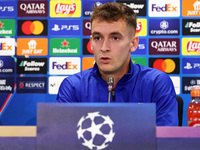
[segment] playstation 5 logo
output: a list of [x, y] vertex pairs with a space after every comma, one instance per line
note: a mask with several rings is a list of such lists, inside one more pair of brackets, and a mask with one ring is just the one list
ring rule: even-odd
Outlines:
[[60, 29], [58, 25], [56, 23], [52, 29], [54, 31], [60, 31]]
[[193, 67], [192, 68], [191, 63], [186, 63], [186, 66], [184, 66], [184, 69], [192, 69]]

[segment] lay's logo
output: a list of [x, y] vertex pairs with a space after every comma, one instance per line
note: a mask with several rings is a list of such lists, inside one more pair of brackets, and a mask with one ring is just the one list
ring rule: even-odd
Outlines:
[[182, 54], [185, 55], [200, 55], [200, 39], [198, 38], [182, 38]]
[[79, 0], [73, 1], [75, 2], [70, 1], [66, 1], [62, 0], [64, 1], [50, 1], [50, 17], [81, 17], [81, 1]]
[[145, 19], [137, 19], [136, 35], [139, 36], [146, 36], [147, 34], [147, 20]]
[[193, 41], [189, 41], [187, 44], [187, 48], [188, 52], [195, 52], [200, 53], [200, 42]]
[[70, 14], [74, 14], [76, 10], [76, 3], [68, 4], [58, 3], [57, 5], [56, 3], [55, 9], [55, 13], [58, 14], [63, 14], [67, 15]]

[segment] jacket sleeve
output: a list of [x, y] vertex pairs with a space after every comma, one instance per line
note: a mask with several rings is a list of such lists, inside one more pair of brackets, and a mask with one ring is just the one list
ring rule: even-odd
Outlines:
[[178, 107], [175, 90], [172, 82], [170, 78], [167, 74], [163, 73], [156, 78], [156, 79], [153, 86], [153, 93], [152, 98], [153, 100], [156, 104], [156, 113], [157, 119], [156, 117], [157, 126], [177, 126], [178, 124]]
[[70, 84], [70, 80], [67, 79], [69, 78], [65, 78], [61, 84], [59, 88], [59, 90], [57, 96], [56, 101], [60, 103], [65, 103], [63, 102], [68, 103], [73, 102], [77, 102], [77, 100], [75, 96], [75, 90], [71, 83]]

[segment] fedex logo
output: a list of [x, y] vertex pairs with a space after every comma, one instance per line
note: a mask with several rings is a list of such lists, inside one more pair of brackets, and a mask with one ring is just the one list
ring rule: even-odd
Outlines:
[[172, 4], [166, 4], [162, 7], [160, 7], [155, 4], [153, 4], [152, 7], [152, 11], [154, 11], [161, 12], [159, 11], [166, 12], [164, 11], [173, 12], [177, 12], [177, 7], [175, 6], [170, 5]]
[[0, 56], [10, 56], [15, 54], [15, 39], [13, 38], [0, 38]]
[[7, 45], [7, 43], [0, 43], [0, 50], [12, 50], [12, 45]]
[[53, 62], [52, 67], [52, 69], [64, 70], [67, 69], [77, 69], [77, 64], [73, 64], [72, 62], [67, 62], [64, 64], [58, 64], [57, 62]]
[[163, 1], [159, 0], [149, 0], [149, 16], [152, 17], [179, 17], [180, 15], [180, 0], [161, 0]]
[[80, 72], [80, 57], [50, 57], [49, 62], [49, 73], [53, 75], [72, 75], [72, 74]]

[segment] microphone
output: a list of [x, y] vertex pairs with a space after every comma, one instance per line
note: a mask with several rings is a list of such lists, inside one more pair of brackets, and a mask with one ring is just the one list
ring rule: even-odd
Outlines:
[[110, 103], [111, 93], [113, 93], [114, 77], [113, 79], [113, 77], [109, 77], [108, 79], [108, 83], [107, 81], [109, 95], [108, 99], [108, 103]]

